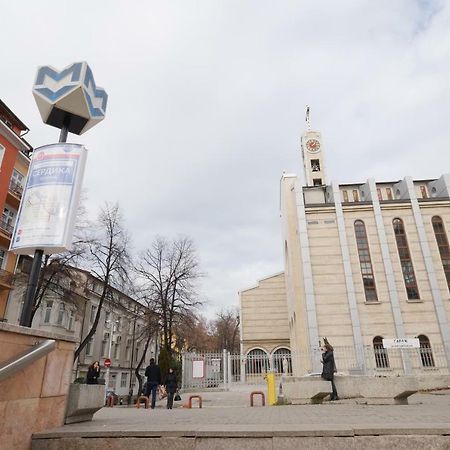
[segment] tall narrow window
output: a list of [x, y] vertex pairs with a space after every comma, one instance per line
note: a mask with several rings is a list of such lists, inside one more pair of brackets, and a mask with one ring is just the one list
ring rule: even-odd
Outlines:
[[438, 216], [434, 216], [432, 219], [432, 224], [440, 255], [447, 283], [449, 289], [450, 291], [450, 250], [447, 236], [442, 219]]
[[359, 191], [355, 189], [355, 190], [352, 191], [353, 195], [353, 201], [355, 202], [359, 202]]
[[383, 345], [383, 341], [382, 337], [378, 336], [376, 336], [373, 340], [373, 346], [376, 365], [377, 368], [389, 368], [389, 359], [388, 355], [387, 350]]
[[420, 298], [415, 276], [413, 265], [411, 258], [406, 235], [402, 219], [397, 218], [393, 220], [393, 226], [400, 260], [404, 281], [407, 294], [407, 298], [411, 300]]
[[420, 345], [420, 353], [422, 365], [424, 367], [433, 367], [435, 366], [434, 359], [431, 347], [430, 342], [427, 336], [423, 335], [419, 335], [418, 337]]
[[384, 200], [383, 199], [381, 188], [377, 188], [377, 192], [378, 200], [380, 201]]
[[91, 305], [90, 316], [90, 323], [93, 323], [95, 319], [97, 311], [97, 306], [93, 305]]
[[422, 197], [423, 199], [428, 198], [427, 190], [425, 185], [420, 185], [420, 189]]
[[343, 201], [345, 202], [349, 202], [348, 191], [346, 190], [344, 190], [342, 191], [343, 195]]
[[47, 301], [46, 304], [44, 318], [44, 323], [49, 323], [50, 321], [52, 308], [53, 306], [53, 301]]
[[390, 200], [392, 200], [393, 199], [392, 192], [391, 188], [386, 188], [387, 199]]
[[377, 295], [373, 270], [371, 262], [369, 245], [365, 226], [363, 221], [357, 220], [354, 224], [357, 245], [364, 288], [366, 300], [369, 302], [378, 300]]
[[64, 303], [60, 303], [58, 313], [57, 321], [57, 325], [62, 325], [64, 317], [65, 310], [65, 306]]

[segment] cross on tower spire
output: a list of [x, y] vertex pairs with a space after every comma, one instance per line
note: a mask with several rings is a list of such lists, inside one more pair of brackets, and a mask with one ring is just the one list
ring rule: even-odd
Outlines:
[[307, 126], [307, 130], [309, 131], [311, 130], [310, 117], [310, 109], [308, 105], [306, 105], [306, 114], [305, 119]]

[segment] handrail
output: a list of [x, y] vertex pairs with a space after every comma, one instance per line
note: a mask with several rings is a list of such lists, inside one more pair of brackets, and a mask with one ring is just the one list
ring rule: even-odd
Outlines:
[[56, 345], [56, 341], [51, 339], [44, 341], [37, 345], [25, 351], [17, 356], [15, 356], [6, 361], [0, 363], [0, 382], [4, 380], [15, 373], [23, 369], [35, 361], [46, 355], [55, 349]]

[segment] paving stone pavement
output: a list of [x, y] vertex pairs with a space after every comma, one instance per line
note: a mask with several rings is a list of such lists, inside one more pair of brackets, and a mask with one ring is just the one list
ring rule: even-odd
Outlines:
[[189, 409], [180, 407], [188, 400], [189, 393], [182, 394], [182, 402], [177, 402], [173, 410], [165, 409], [165, 400], [158, 402], [156, 410], [131, 407], [104, 408], [95, 414], [93, 421], [70, 425], [38, 434], [57, 436], [66, 435], [103, 436], [122, 435], [128, 433], [170, 433], [174, 435], [190, 432], [200, 433], [213, 431], [217, 433], [242, 432], [250, 432], [254, 433], [298, 431], [319, 432], [323, 434], [326, 430], [335, 435], [357, 429], [360, 433], [375, 434], [377, 429], [382, 434], [393, 434], [399, 430], [404, 434], [414, 433], [427, 434], [435, 433], [450, 434], [450, 390], [411, 396], [409, 405], [362, 405], [353, 400], [345, 400], [317, 405], [294, 405], [257, 407], [249, 408], [249, 393], [252, 387], [242, 387], [226, 392], [199, 392], [203, 399], [203, 409]]

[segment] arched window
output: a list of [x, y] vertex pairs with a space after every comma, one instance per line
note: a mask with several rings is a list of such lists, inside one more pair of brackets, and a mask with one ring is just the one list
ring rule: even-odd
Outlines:
[[450, 250], [447, 236], [442, 219], [438, 216], [434, 216], [432, 219], [432, 224], [442, 263], [447, 283], [449, 289], [450, 291]]
[[292, 374], [292, 368], [291, 351], [286, 348], [278, 348], [273, 354], [273, 361], [275, 372], [279, 374]]
[[383, 338], [379, 336], [376, 336], [373, 340], [373, 346], [375, 358], [376, 367], [379, 368], [388, 368], [390, 367], [388, 354], [386, 348], [384, 348], [382, 340]]
[[363, 221], [357, 220], [354, 224], [357, 245], [364, 288], [366, 300], [369, 302], [378, 300], [377, 295], [373, 270], [370, 256], [370, 252], [366, 229]]
[[423, 335], [419, 335], [418, 337], [420, 346], [420, 353], [422, 365], [424, 367], [434, 367], [435, 365], [432, 351], [431, 347], [430, 342], [427, 336]]
[[420, 299], [419, 293], [416, 281], [413, 265], [411, 258], [407, 239], [402, 219], [397, 218], [393, 220], [393, 225], [398, 251], [402, 270], [405, 286], [407, 293], [407, 298], [411, 300], [414, 299]]
[[260, 349], [253, 349], [247, 354], [246, 361], [246, 374], [260, 374], [268, 371], [269, 367], [269, 360], [266, 352]]

